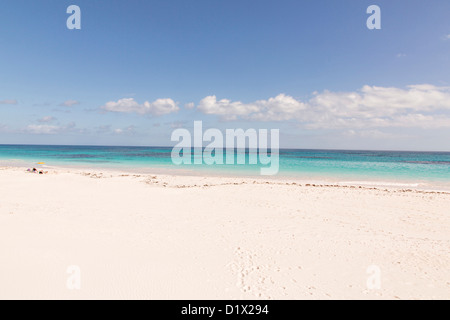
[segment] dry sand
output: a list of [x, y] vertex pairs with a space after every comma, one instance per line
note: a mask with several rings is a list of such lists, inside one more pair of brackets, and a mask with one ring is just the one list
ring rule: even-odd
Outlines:
[[[79, 299], [400, 299], [450, 299], [450, 194], [441, 192], [328, 185], [307, 185], [300, 181], [265, 181], [260, 179], [220, 177], [157, 176], [57, 169], [46, 175], [29, 174], [18, 168], [1, 168], [0, 176], [0, 299]], [[367, 278], [376, 279], [366, 271], [371, 266], [379, 267], [380, 290], [367, 286]], [[66, 282], [74, 277], [80, 280], [81, 290], [69, 290]], [[69, 266], [77, 266], [81, 272], [80, 278], [67, 273]]]

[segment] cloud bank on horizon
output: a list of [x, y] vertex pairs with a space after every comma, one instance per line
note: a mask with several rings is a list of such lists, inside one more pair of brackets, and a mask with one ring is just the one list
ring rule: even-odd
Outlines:
[[[224, 121], [231, 121], [242, 120], [256, 122], [271, 122], [296, 121], [301, 124], [307, 129], [350, 129], [373, 128], [400, 127], [437, 128], [450, 127], [450, 87], [443, 87], [427, 84], [411, 85], [404, 89], [392, 87], [365, 86], [358, 91], [350, 92], [334, 92], [326, 90], [322, 93], [314, 92], [312, 98], [307, 101], [302, 101], [286, 94], [280, 94], [275, 97], [248, 103], [226, 99], [217, 99], [215, 95], [204, 97], [197, 106], [191, 103], [186, 104], [185, 109], [193, 109], [205, 115], [217, 116]], [[159, 99], [152, 103], [147, 101], [140, 105], [132, 97], [106, 103], [101, 109], [108, 112], [127, 113], [136, 113], [142, 115], [164, 116], [179, 111], [178, 103], [171, 99]]]

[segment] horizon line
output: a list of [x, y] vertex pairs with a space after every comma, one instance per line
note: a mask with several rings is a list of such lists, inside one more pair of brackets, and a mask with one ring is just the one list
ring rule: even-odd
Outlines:
[[[401, 150], [383, 149], [385, 150], [377, 149], [343, 149], [321, 148], [279, 148], [279, 150], [285, 150], [308, 151], [351, 151], [374, 152], [405, 152], [428, 153], [450, 153], [450, 150], [446, 151], [440, 151], [408, 150]], [[3, 146], [31, 146], [54, 147], [100, 147], [133, 148], [167, 148], [165, 149], [173, 148], [173, 146], [147, 146], [125, 145], [95, 145], [81, 144], [77, 145], [67, 144], [68, 145], [60, 144], [4, 144], [0, 143], [0, 147]], [[267, 149], [272, 149], [268, 147]]]

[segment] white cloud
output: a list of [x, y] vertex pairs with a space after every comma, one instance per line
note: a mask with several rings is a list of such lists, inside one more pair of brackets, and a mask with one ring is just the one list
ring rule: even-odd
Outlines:
[[56, 120], [57, 119], [51, 116], [46, 116], [38, 120], [38, 122], [43, 123], [48, 123], [52, 122]]
[[49, 135], [60, 134], [74, 131], [75, 127], [76, 127], [75, 123], [72, 122], [65, 126], [50, 125], [46, 124], [34, 125], [28, 125], [25, 131], [29, 133], [36, 134], [44, 134]]
[[133, 125], [131, 125], [127, 127], [122, 129], [123, 128], [118, 128], [113, 130], [114, 133], [117, 134], [132, 134], [136, 133], [136, 127]]
[[79, 101], [75, 100], [68, 100], [60, 104], [59, 105], [59, 106], [70, 107], [77, 105], [81, 104], [80, 103]]
[[143, 115], [146, 114], [151, 114], [157, 116], [165, 115], [179, 111], [179, 108], [176, 102], [171, 99], [159, 99], [151, 103], [147, 101], [142, 104], [140, 104], [132, 98], [124, 98], [126, 99], [121, 99], [116, 102], [112, 101], [107, 103], [100, 108], [108, 112], [131, 113], [135, 113]]
[[197, 107], [200, 112], [210, 115], [217, 115], [226, 120], [234, 120], [239, 119], [258, 121], [274, 121], [297, 120], [308, 129], [331, 128], [365, 128], [398, 127], [420, 127], [425, 128], [450, 127], [450, 87], [439, 87], [425, 84], [409, 86], [405, 89], [388, 87], [364, 86], [361, 90], [353, 92], [337, 92], [325, 91], [321, 93], [315, 92], [310, 100], [303, 102], [283, 94], [267, 100], [261, 100], [251, 103], [234, 102], [224, 99], [218, 101], [214, 95], [204, 98]]
[[444, 37], [448, 40], [450, 40], [450, 34], [449, 34]]
[[191, 102], [186, 104], [185, 103], [185, 108], [188, 109], [194, 109], [195, 107], [195, 103]]
[[30, 133], [37, 134], [55, 134], [59, 132], [60, 128], [59, 126], [47, 125], [30, 125], [27, 127], [27, 131]]
[[253, 103], [246, 104], [241, 102], [231, 102], [230, 100], [224, 99], [217, 101], [216, 96], [210, 96], [203, 99], [197, 109], [205, 114], [212, 114], [221, 116], [224, 120], [235, 120], [240, 117], [251, 120], [260, 121], [279, 121], [288, 120], [294, 118], [300, 111], [305, 110], [307, 106], [303, 103], [291, 97], [284, 94], [280, 94], [277, 97], [266, 100], [260, 100]]
[[403, 53], [399, 53], [395, 56], [397, 56], [397, 58], [402, 58], [407, 56], [407, 55]]
[[119, 135], [124, 134], [131, 135], [136, 133], [136, 131], [137, 127], [133, 125], [129, 125], [128, 127], [122, 128], [115, 128], [115, 129], [110, 125], [103, 125], [99, 126], [94, 128], [94, 129], [97, 134], [115, 134]]
[[0, 100], [0, 105], [17, 105], [18, 103], [18, 101], [16, 100]]

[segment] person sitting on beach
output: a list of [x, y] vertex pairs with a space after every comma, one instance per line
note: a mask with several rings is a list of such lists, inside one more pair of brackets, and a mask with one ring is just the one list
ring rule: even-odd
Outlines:
[[42, 175], [42, 174], [46, 174], [49, 172], [47, 171], [40, 170], [39, 172], [36, 168], [32, 168], [34, 169], [29, 169], [27, 170], [28, 172]]

